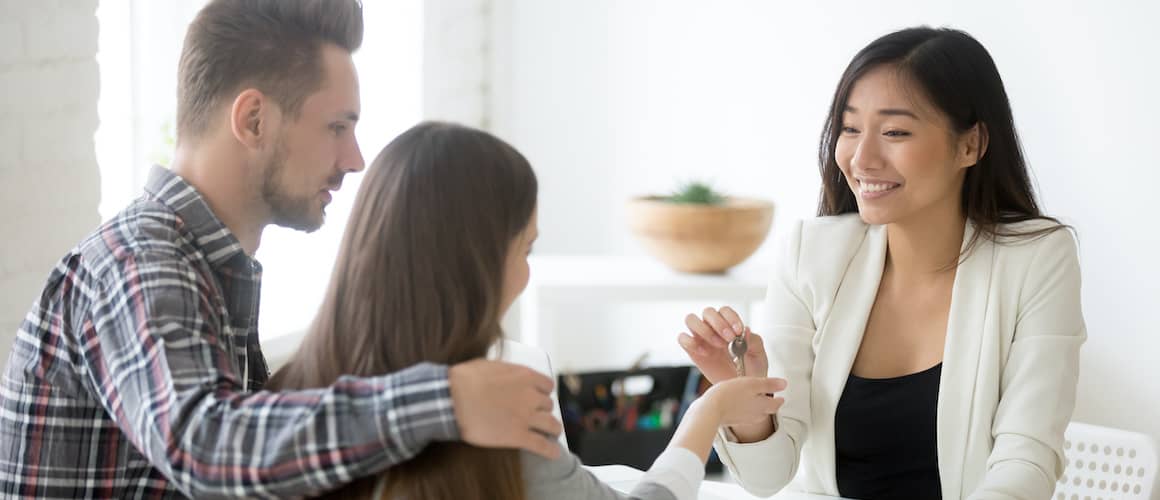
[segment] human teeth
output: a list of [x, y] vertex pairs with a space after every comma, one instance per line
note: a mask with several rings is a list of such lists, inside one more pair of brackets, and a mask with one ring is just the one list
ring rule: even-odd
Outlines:
[[899, 184], [876, 184], [864, 183], [860, 185], [863, 192], [879, 192], [884, 191], [895, 188]]

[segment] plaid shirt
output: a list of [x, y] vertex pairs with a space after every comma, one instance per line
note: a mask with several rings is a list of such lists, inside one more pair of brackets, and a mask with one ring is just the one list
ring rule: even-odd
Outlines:
[[261, 269], [192, 187], [167, 169], [153, 168], [143, 197], [104, 225], [61, 260], [19, 329], [0, 389], [0, 496], [77, 498], [282, 497], [314, 494], [409, 459], [431, 441], [458, 439], [445, 366], [422, 364], [392, 375], [366, 379], [345, 377], [327, 389], [275, 393], [258, 392], [268, 376], [259, 346], [256, 326]]

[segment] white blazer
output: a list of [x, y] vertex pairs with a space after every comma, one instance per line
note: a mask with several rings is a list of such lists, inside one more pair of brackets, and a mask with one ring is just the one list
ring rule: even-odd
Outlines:
[[[1080, 347], [1086, 336], [1080, 301], [1080, 275], [1075, 242], [1069, 230], [1059, 230], [1041, 238], [995, 242], [983, 239], [958, 268], [953, 286], [937, 406], [937, 443], [938, 467], [944, 499], [1049, 499], [1063, 467], [1062, 440], [1074, 407]], [[769, 322], [761, 330], [770, 359], [769, 376], [786, 378], [785, 403], [777, 416], [777, 431], [764, 441], [739, 445], [721, 432], [715, 443], [719, 456], [746, 490], [765, 497], [783, 489], [796, 475], [795, 489], [837, 496], [834, 426], [835, 410], [859, 348], [884, 268], [886, 249], [886, 227], [864, 224], [856, 214], [801, 221], [787, 233], [762, 311]], [[1046, 226], [1039, 221], [1010, 226], [1022, 230]], [[964, 247], [975, 231], [967, 224]]]

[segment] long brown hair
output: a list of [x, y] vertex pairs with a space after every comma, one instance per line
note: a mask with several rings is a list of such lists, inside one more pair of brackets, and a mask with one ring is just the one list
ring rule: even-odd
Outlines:
[[[982, 238], [998, 241], [1038, 237], [1067, 226], [1041, 212], [1030, 178], [1029, 171], [1015, 127], [1009, 100], [995, 63], [985, 48], [967, 33], [955, 29], [918, 27], [905, 29], [880, 37], [857, 53], [843, 74], [834, 95], [819, 144], [819, 163], [822, 185], [817, 214], [825, 216], [859, 212], [857, 202], [835, 159], [836, 144], [841, 133], [842, 117], [854, 84], [868, 71], [884, 65], [893, 65], [898, 73], [914, 83], [938, 110], [945, 114], [956, 133], [962, 133], [978, 124], [987, 139], [987, 149], [967, 171], [962, 188], [961, 207], [963, 213], [976, 229], [959, 258], [966, 256]], [[1026, 227], [1003, 225], [1040, 219], [1049, 223]]]
[[[424, 362], [452, 364], [483, 356], [501, 338], [500, 315], [505, 260], [511, 243], [528, 225], [536, 204], [537, 180], [527, 160], [510, 145], [483, 131], [446, 123], [426, 122], [409, 129], [385, 147], [368, 169], [354, 204], [322, 306], [297, 354], [273, 377], [269, 385], [280, 390], [327, 387], [343, 375], [376, 376]], [[386, 490], [395, 498], [431, 499], [524, 498], [519, 456], [516, 451], [475, 448], [464, 443], [430, 443], [418, 456], [389, 470]], [[333, 494], [336, 498], [367, 497], [378, 479], [371, 476]]]

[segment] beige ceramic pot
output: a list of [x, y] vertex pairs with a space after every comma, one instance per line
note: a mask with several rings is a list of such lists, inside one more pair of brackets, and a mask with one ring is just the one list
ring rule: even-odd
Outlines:
[[772, 222], [773, 204], [765, 200], [728, 197], [725, 203], [714, 205], [672, 203], [657, 197], [638, 197], [629, 201], [627, 209], [630, 227], [650, 254], [678, 271], [700, 273], [720, 273], [748, 258], [758, 249], [768, 234]]

